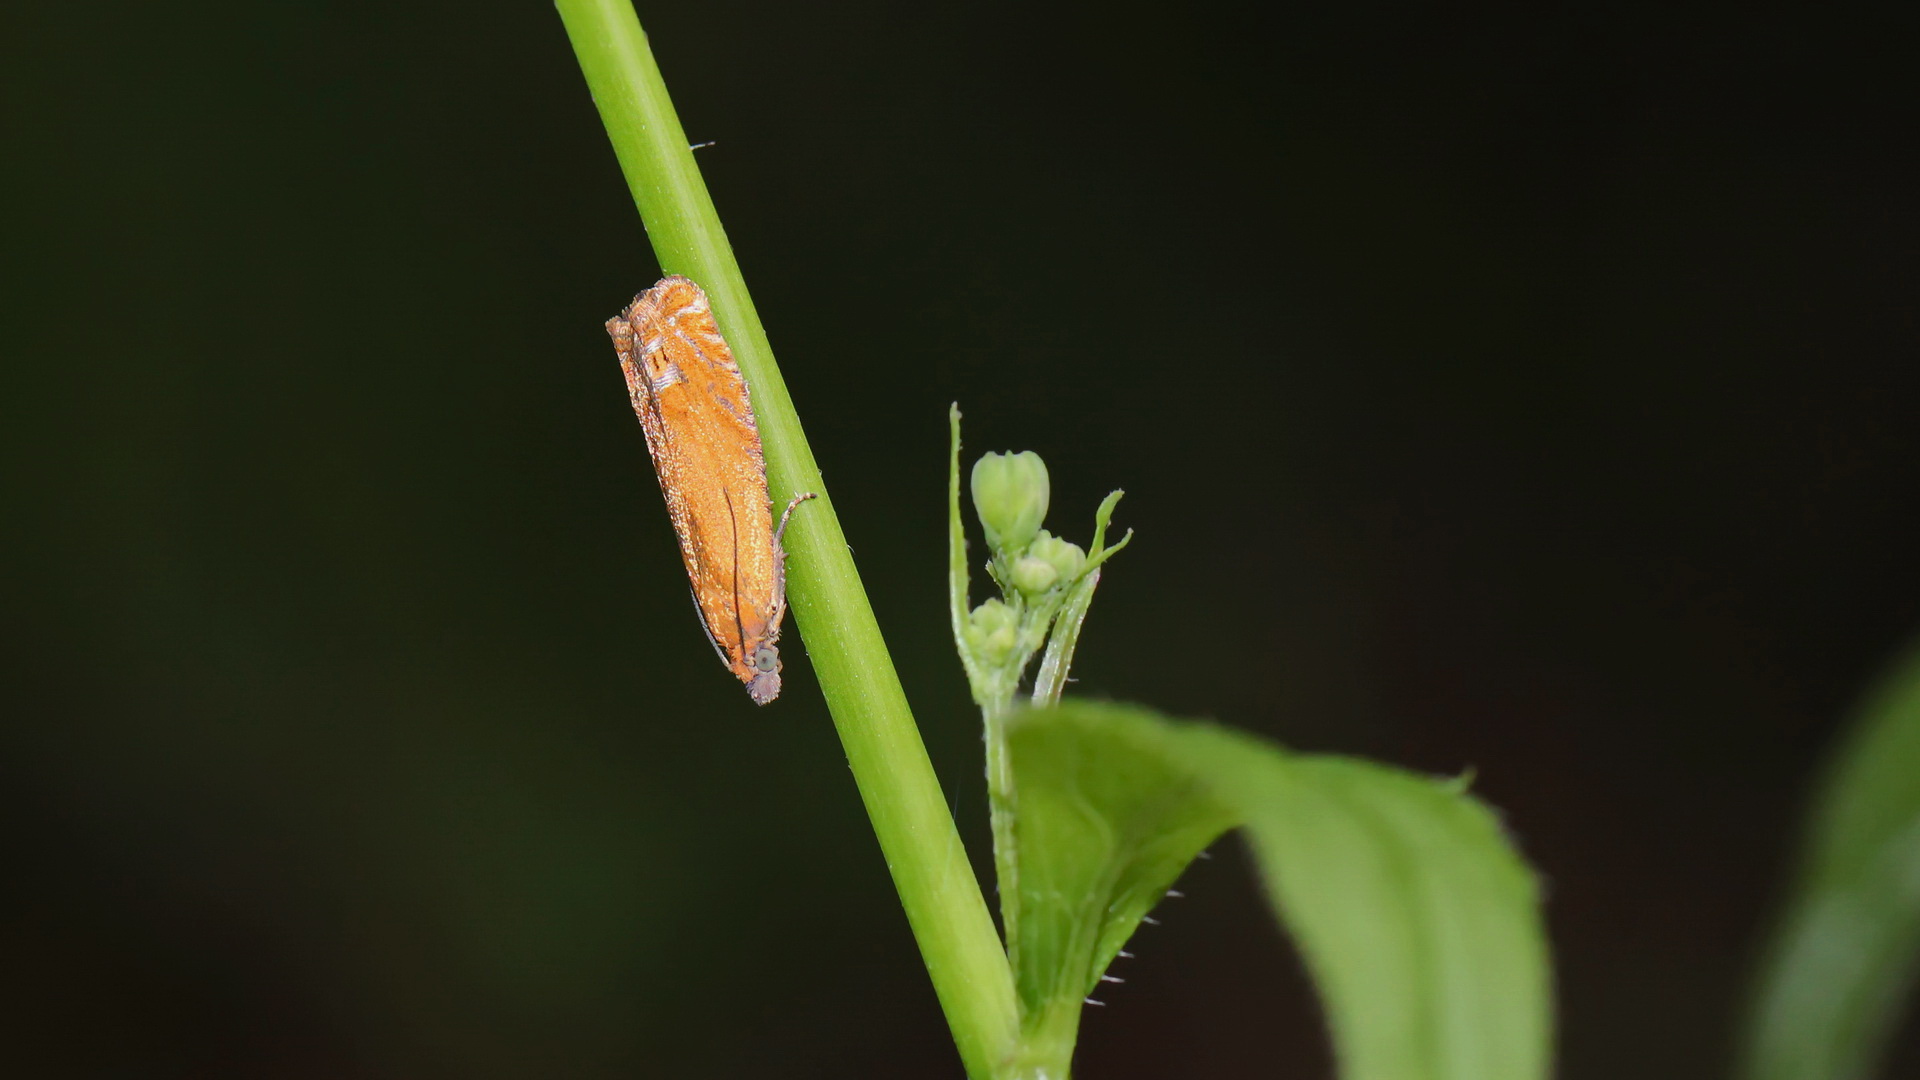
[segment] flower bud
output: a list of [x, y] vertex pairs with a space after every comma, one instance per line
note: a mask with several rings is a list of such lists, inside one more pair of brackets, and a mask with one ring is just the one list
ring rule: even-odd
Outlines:
[[967, 626], [964, 632], [968, 646], [978, 660], [988, 664], [997, 664], [1005, 661], [1015, 648], [1018, 636], [1018, 618], [1013, 610], [998, 599], [988, 599], [970, 613]]
[[989, 453], [980, 458], [972, 470], [971, 487], [975, 508], [983, 527], [989, 547], [996, 553], [1021, 551], [1033, 540], [1045, 517], [1049, 502], [1049, 481], [1046, 466], [1038, 455], [1030, 451], [1009, 454]]
[[1051, 567], [1059, 581], [1071, 583], [1080, 576], [1086, 566], [1086, 554], [1078, 545], [1050, 535], [1042, 529], [1028, 549], [1027, 558], [1041, 560]]
[[1061, 578], [1056, 568], [1048, 561], [1029, 554], [1015, 560], [1011, 569], [1011, 582], [1015, 588], [1031, 596], [1043, 594]]

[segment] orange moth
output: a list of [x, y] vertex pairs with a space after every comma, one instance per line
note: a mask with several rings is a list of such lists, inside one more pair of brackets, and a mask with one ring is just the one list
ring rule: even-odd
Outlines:
[[687, 277], [668, 276], [636, 298], [622, 314], [607, 322], [665, 499], [704, 629], [728, 669], [744, 683], [752, 700], [763, 705], [777, 697], [781, 688], [778, 640], [785, 611], [785, 554], [780, 541], [795, 506], [813, 494], [795, 497], [774, 527], [761, 444], [748, 390], [701, 287]]

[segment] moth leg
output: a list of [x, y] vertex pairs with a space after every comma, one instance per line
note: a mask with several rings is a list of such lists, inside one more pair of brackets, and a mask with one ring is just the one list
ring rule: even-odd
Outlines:
[[770, 624], [775, 637], [779, 632], [786, 609], [786, 592], [785, 571], [786, 555], [782, 542], [784, 532], [797, 506], [805, 501], [817, 498], [817, 493], [807, 492], [795, 496], [789, 503], [782, 514], [773, 537], [775, 586], [775, 609]]
[[817, 493], [807, 492], [796, 495], [785, 509], [777, 526], [774, 536], [775, 545], [778, 546], [790, 519], [798, 505], [805, 501], [818, 498]]

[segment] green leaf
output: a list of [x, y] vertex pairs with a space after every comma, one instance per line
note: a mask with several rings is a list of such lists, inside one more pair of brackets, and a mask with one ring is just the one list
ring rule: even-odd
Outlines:
[[1008, 736], [1014, 779], [1011, 813], [1018, 910], [1010, 920], [1009, 954], [1022, 1007], [1025, 1057], [1015, 1076], [1065, 1078], [1083, 1002], [1130, 935], [1193, 858], [1239, 819], [1232, 809], [1214, 798], [1175, 749], [1181, 734], [1138, 713], [1071, 703], [1054, 709], [1021, 713], [1010, 719]]
[[1535, 879], [1507, 841], [1493, 812], [1466, 794], [1464, 783], [1418, 776], [1360, 760], [1311, 756], [1286, 757], [1250, 738], [1223, 731], [1196, 732], [1196, 757], [1203, 759], [1221, 793], [1248, 814], [1248, 832], [1277, 915], [1293, 935], [1311, 970], [1327, 1011], [1343, 1076], [1356, 1080], [1521, 1080], [1546, 1076], [1550, 1065], [1551, 989]]
[[1769, 952], [1745, 1041], [1743, 1075], [1751, 1080], [1847, 1080], [1871, 1076], [1912, 984], [1920, 951], [1920, 648], [1914, 648], [1869, 697], [1815, 802], [1795, 890]]
[[1261, 740], [1208, 725], [1176, 723], [1134, 708], [1069, 702], [1058, 708], [1018, 714], [1010, 723], [1019, 917], [1010, 950], [1023, 1012], [1022, 1077], [1065, 1078], [1080, 1005], [1125, 941], [1190, 859], [1229, 826], [1244, 825], [1278, 918], [1294, 937], [1319, 988], [1345, 1080], [1537, 1080], [1547, 1074], [1550, 1046], [1548, 965], [1532, 876], [1507, 842], [1494, 815], [1451, 780], [1438, 781], [1358, 760], [1291, 754]]

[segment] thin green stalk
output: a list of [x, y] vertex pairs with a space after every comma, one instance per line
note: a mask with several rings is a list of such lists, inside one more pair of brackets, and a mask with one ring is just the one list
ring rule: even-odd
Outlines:
[[967, 1070], [977, 1080], [989, 1079], [1010, 1058], [1018, 1037], [1017, 1007], [1010, 968], [875, 621], [834, 510], [738, 267], [629, 0], [557, 0], [560, 13], [663, 270], [688, 276], [703, 286], [751, 389], [775, 502], [807, 490], [821, 497], [795, 514], [788, 532], [790, 602], [865, 805]]
[[1128, 545], [1132, 537], [1132, 530], [1117, 544], [1110, 548], [1105, 546], [1105, 537], [1113, 512], [1125, 492], [1117, 489], [1106, 497], [1095, 512], [1096, 528], [1087, 552], [1088, 562], [1084, 577], [1076, 584], [1056, 619], [1032, 693], [1034, 707], [1048, 707], [1058, 705], [1065, 687], [1079, 636], [1100, 578], [1100, 564]]
[[1034, 683], [1031, 699], [1034, 708], [1044, 708], [1058, 705], [1064, 691], [1077, 642], [1102, 572], [1096, 568], [1075, 585], [1058, 615]]
[[986, 686], [987, 674], [977, 661], [967, 640], [966, 630], [970, 611], [969, 574], [966, 558], [967, 547], [961, 510], [960, 453], [960, 412], [957, 403], [952, 403], [949, 413], [950, 436], [949, 533], [949, 596], [950, 618], [955, 644], [977, 705], [986, 706], [981, 689]]

